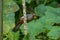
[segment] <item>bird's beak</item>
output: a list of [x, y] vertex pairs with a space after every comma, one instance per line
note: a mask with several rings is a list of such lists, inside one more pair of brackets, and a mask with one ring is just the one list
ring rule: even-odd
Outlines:
[[37, 16], [35, 14], [34, 19], [37, 19]]
[[39, 19], [40, 17], [35, 15], [34, 18], [35, 19]]

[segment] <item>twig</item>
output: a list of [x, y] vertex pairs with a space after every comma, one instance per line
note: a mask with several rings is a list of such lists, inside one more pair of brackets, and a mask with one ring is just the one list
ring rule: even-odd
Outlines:
[[26, 36], [27, 34], [27, 20], [26, 11], [26, 7], [25, 0], [22, 0], [23, 9], [24, 21], [24, 32]]

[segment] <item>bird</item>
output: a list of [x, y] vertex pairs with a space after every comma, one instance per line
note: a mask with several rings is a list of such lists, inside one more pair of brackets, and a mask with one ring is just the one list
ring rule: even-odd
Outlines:
[[[17, 32], [21, 26], [24, 22], [24, 16], [22, 16], [19, 20], [19, 21], [13, 29], [13, 32]], [[35, 19], [39, 16], [36, 16], [36, 14], [32, 13], [28, 14], [26, 14], [27, 18], [27, 23], [34, 19]]]

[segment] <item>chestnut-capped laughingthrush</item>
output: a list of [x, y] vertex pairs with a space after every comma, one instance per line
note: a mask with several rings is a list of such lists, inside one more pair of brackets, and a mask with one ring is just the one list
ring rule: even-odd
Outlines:
[[[24, 23], [24, 16], [22, 16], [16, 26], [13, 28], [13, 32], [17, 32], [18, 31], [20, 26]], [[27, 22], [31, 22], [30, 21], [37, 18], [39, 16], [37, 16], [33, 13], [25, 15], [27, 16]]]

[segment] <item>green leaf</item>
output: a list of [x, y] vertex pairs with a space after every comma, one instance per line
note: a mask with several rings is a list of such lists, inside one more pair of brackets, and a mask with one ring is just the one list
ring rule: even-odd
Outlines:
[[[15, 40], [13, 39], [17, 40], [19, 36], [19, 33], [18, 33], [15, 35], [14, 34], [12, 31], [12, 30], [15, 25], [15, 16], [14, 11], [15, 13], [18, 9], [19, 11], [19, 8], [17, 4], [12, 0], [3, 0], [4, 4], [3, 2], [3, 34], [8, 36], [6, 37], [8, 38], [2, 38], [5, 40]], [[14, 39], [14, 35], [15, 37]]]
[[48, 5], [52, 7], [57, 7], [57, 4], [59, 4], [55, 1], [54, 1], [50, 4]]
[[[53, 27], [49, 24], [48, 25], [48, 21], [46, 24], [46, 20], [45, 17], [43, 17], [35, 21], [34, 20], [28, 23], [28, 32], [30, 36], [30, 38], [29, 36], [30, 40], [34, 40], [32, 39], [36, 40], [35, 36], [40, 33], [45, 31], [46, 29], [49, 30]], [[21, 28], [22, 32], [24, 32], [24, 28], [22, 24]]]
[[[57, 8], [52, 8], [48, 9], [45, 13], [48, 20], [47, 24], [48, 22], [53, 23], [52, 25], [55, 23], [60, 23], [60, 7], [59, 9]], [[54, 39], [58, 39], [60, 36], [60, 26], [56, 26], [54, 27], [53, 25], [51, 30], [47, 35], [50, 37], [48, 38]]]
[[9, 32], [10, 28], [5, 21], [3, 24], [3, 34], [5, 34]]
[[60, 36], [60, 27], [56, 26], [58, 27], [53, 27], [49, 33], [46, 35], [50, 37], [48, 38], [54, 39], [58, 39]]
[[33, 0], [26, 0], [27, 3], [29, 3]]
[[[9, 13], [5, 15], [4, 14], [3, 12], [3, 34], [5, 34], [15, 26], [14, 22], [15, 23], [14, 17], [14, 13]], [[8, 20], [8, 21], [7, 22], [7, 20]]]
[[52, 22], [56, 23], [60, 23], [59, 19], [60, 21], [60, 10], [56, 8], [51, 8], [49, 9], [45, 12], [46, 16], [48, 19], [48, 21], [54, 23]]
[[2, 39], [5, 40], [7, 40], [7, 38]]
[[44, 16], [46, 14], [44, 14], [46, 10], [46, 7], [42, 4], [38, 5], [34, 10], [35, 10], [35, 14], [39, 16]]
[[[45, 16], [43, 16], [37, 20], [35, 21], [34, 20], [28, 23], [28, 32], [30, 36], [29, 38], [30, 38], [30, 40], [36, 40], [35, 36], [40, 33], [45, 31], [48, 31], [49, 32], [48, 30], [51, 30], [52, 29], [53, 32], [53, 28], [54, 26], [52, 26], [54, 23], [60, 23], [60, 21], [59, 21], [60, 19], [59, 18], [60, 18], [60, 14], [59, 14], [60, 12], [59, 12], [60, 10], [58, 8], [53, 8], [53, 7], [46, 6], [45, 8], [46, 8], [46, 11], [44, 13], [45, 13]], [[58, 33], [56, 34], [56, 37], [55, 37], [55, 34], [54, 35], [52, 34], [54, 36], [52, 37], [54, 39], [55, 38], [57, 39], [60, 36], [59, 32], [57, 31]], [[22, 32], [24, 32], [23, 24], [21, 28]], [[52, 33], [51, 31], [50, 33]], [[49, 35], [50, 38], [50, 35]], [[47, 35], [49, 34], [49, 33]], [[39, 8], [38, 8], [39, 9]], [[37, 11], [37, 10], [36, 11]], [[40, 12], [40, 11], [39, 11]], [[38, 14], [38, 13], [37, 14]], [[39, 14], [40, 15], [40, 14]], [[58, 27], [57, 27], [58, 28]], [[56, 29], [57, 30], [57, 29]], [[54, 32], [55, 33], [55, 32]]]
[[20, 38], [19, 30], [18, 32], [14, 33], [16, 32], [12, 32], [13, 38], [13, 40], [19, 40], [19, 36]]
[[[3, 4], [4, 2], [3, 7], [4, 13], [5, 13], [8, 12], [6, 13], [11, 12], [17, 12], [15, 11], [19, 10], [19, 8], [17, 4], [12, 0], [3, 0]], [[7, 9], [7, 10], [6, 11], [6, 9]]]
[[[44, 31], [44, 30], [41, 23], [39, 23], [40, 19], [36, 21], [32, 21], [28, 23], [28, 32], [31, 37], [31, 39], [29, 40], [33, 40], [35, 38], [35, 34], [36, 35]], [[21, 28], [22, 32], [24, 32], [24, 31], [23, 24]], [[29, 36], [29, 38], [30, 38], [30, 37]]]

